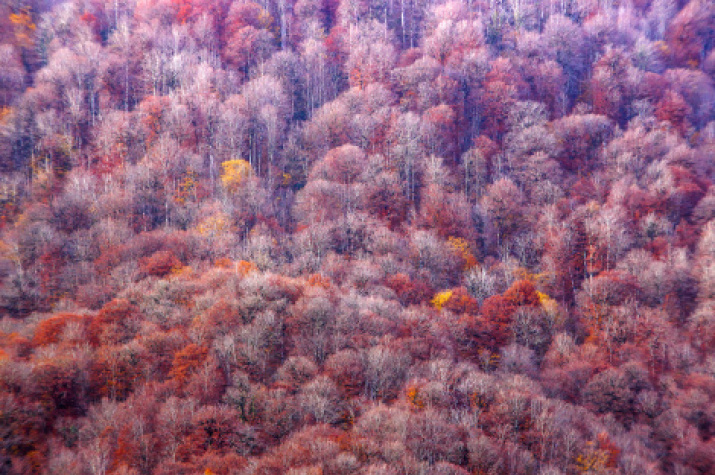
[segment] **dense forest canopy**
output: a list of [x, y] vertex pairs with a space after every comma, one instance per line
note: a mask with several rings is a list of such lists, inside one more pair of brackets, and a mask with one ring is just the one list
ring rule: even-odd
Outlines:
[[110, 475], [171, 474], [421, 474], [715, 474], [715, 23], [715, 2], [706, 0], [0, 0], [0, 474]]

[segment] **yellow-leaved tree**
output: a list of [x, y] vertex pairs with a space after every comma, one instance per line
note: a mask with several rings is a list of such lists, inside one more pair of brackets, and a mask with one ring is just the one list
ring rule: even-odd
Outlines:
[[463, 238], [451, 236], [448, 239], [448, 243], [457, 256], [461, 258], [463, 269], [468, 270], [474, 267], [478, 264], [477, 260], [471, 251], [469, 242]]
[[453, 290], [447, 290], [437, 293], [431, 301], [431, 303], [437, 310], [441, 310], [444, 305], [450, 300], [453, 294]]
[[223, 162], [221, 178], [223, 186], [227, 191], [232, 192], [236, 191], [252, 174], [253, 170], [249, 162], [241, 159], [236, 159]]
[[30, 48], [33, 46], [34, 42], [33, 36], [36, 29], [36, 25], [33, 21], [31, 11], [28, 7], [22, 9], [17, 13], [10, 14], [9, 19], [15, 30], [15, 34], [17, 45], [23, 48]]

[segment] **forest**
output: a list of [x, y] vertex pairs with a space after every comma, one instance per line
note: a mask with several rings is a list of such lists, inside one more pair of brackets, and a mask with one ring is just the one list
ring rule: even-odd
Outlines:
[[715, 1], [697, 0], [0, 0], [0, 475], [577, 475], [708, 475], [715, 469]]

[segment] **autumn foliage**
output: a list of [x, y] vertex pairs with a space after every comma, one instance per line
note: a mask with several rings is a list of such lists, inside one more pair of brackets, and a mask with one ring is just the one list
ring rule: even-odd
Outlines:
[[705, 0], [564, 1], [162, 0], [2, 0], [0, 4], [0, 474], [134, 475], [365, 474], [438, 475], [715, 474], [715, 3]]

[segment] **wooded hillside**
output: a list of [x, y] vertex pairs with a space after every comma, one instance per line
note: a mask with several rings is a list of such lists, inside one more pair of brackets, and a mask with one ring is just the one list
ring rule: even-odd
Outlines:
[[519, 474], [715, 474], [715, 27], [715, 4], [708, 0], [261, 0], [0, 0], [0, 474], [102, 475], [185, 474], [398, 475]]

